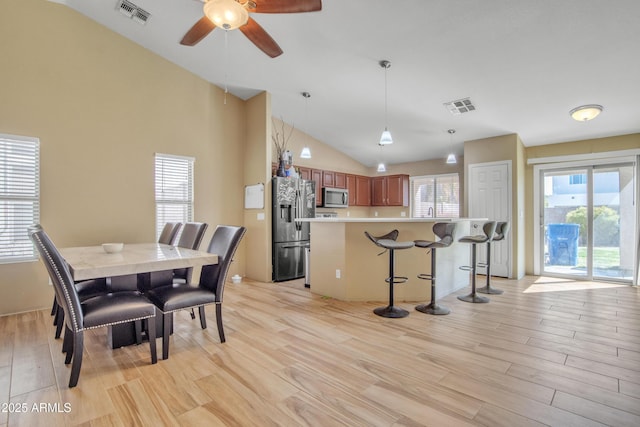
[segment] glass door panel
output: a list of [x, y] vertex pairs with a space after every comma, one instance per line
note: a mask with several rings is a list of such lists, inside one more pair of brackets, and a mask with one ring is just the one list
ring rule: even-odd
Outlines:
[[545, 171], [543, 176], [544, 202], [544, 220], [543, 273], [552, 275], [576, 277], [587, 277], [589, 269], [588, 244], [588, 217], [589, 195], [588, 170], [583, 168], [570, 169], [572, 170], [554, 171]]
[[601, 166], [593, 169], [593, 258], [593, 278], [632, 280], [636, 245], [634, 241], [636, 225], [634, 199], [634, 165]]

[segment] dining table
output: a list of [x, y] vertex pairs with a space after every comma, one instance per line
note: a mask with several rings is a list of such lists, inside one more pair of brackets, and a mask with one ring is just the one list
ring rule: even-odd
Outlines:
[[[171, 283], [174, 269], [195, 268], [218, 263], [218, 256], [209, 252], [178, 247], [170, 245], [157, 243], [125, 243], [121, 251], [114, 253], [107, 253], [101, 245], [77, 247], [66, 247], [58, 250], [67, 263], [69, 270], [74, 281], [78, 281], [102, 278], [107, 278], [107, 287], [113, 286], [113, 291], [136, 290], [143, 292], [150, 287], [152, 282], [162, 282]], [[117, 348], [135, 343], [135, 326], [131, 324], [114, 325], [109, 328], [109, 340], [112, 348]], [[161, 316], [156, 316], [156, 330], [161, 333], [163, 325]]]

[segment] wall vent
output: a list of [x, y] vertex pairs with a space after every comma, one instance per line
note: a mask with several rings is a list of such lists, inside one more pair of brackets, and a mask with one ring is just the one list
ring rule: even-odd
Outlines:
[[151, 14], [133, 3], [127, 0], [118, 0], [116, 7], [117, 11], [118, 10], [125, 16], [140, 24], [145, 25], [150, 18]]
[[476, 109], [475, 105], [471, 102], [469, 98], [461, 99], [445, 103], [444, 105], [453, 115], [457, 115], [468, 112], [475, 111]]

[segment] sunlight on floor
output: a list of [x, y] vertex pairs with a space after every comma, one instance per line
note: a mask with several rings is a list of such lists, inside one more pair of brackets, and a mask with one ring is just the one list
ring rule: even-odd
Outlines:
[[579, 281], [568, 279], [541, 277], [536, 280], [536, 282], [527, 288], [524, 292], [525, 293], [555, 292], [597, 289], [616, 288], [630, 286], [625, 284], [619, 284], [599, 282]]

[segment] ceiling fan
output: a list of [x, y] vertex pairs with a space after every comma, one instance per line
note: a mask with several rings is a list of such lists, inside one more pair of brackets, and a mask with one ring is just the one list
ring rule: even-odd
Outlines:
[[204, 16], [185, 34], [180, 43], [187, 46], [194, 46], [217, 27], [227, 30], [239, 29], [245, 36], [267, 55], [273, 58], [283, 53], [282, 49], [264, 29], [254, 20], [250, 17], [248, 13], [298, 13], [318, 11], [322, 8], [321, 0], [207, 0], [204, 5]]

